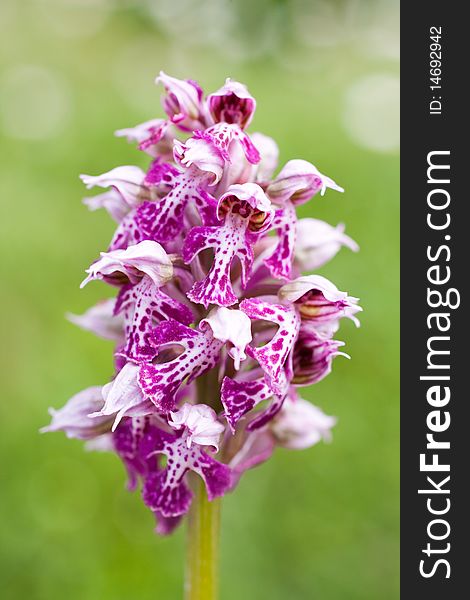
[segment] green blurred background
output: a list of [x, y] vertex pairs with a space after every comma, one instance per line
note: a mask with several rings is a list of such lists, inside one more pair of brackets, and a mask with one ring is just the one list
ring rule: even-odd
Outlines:
[[291, 158], [305, 157], [347, 189], [344, 195], [331, 192], [301, 208], [301, 216], [314, 216], [335, 224], [342, 221], [361, 247], [359, 255], [344, 249], [322, 272], [361, 300], [364, 310], [361, 330], [346, 322], [337, 337], [346, 341], [352, 362], [337, 358], [332, 375], [303, 394], [339, 419], [332, 442], [300, 452], [278, 450], [271, 462], [247, 474], [234, 494], [224, 499], [222, 554], [223, 600], [256, 599], [388, 600], [398, 598], [398, 175], [398, 2], [369, 1], [167, 0], [150, 1], [84, 0], [2, 0], [0, 4], [0, 107], [1, 171], [2, 341], [0, 587], [1, 598], [20, 600], [145, 600], [181, 598], [184, 530], [165, 540], [153, 535], [153, 518], [137, 496], [125, 492], [123, 467], [113, 455], [84, 452], [81, 442], [67, 440], [62, 434], [39, 436], [38, 429], [48, 422], [47, 407], [60, 407], [75, 391], [107, 381], [111, 373], [111, 345], [75, 328], [63, 318], [66, 311], [80, 313], [108, 292], [100, 283], [78, 291], [84, 270], [109, 240], [114, 226], [104, 212], [90, 214], [80, 201], [84, 193], [78, 173], [98, 174], [120, 164], [144, 164], [145, 158], [124, 141], [113, 138], [113, 131], [163, 114], [153, 79], [161, 68], [172, 75], [197, 79], [208, 92], [217, 89], [228, 75], [246, 83], [259, 102], [252, 128], [273, 136], [280, 146], [282, 163]]

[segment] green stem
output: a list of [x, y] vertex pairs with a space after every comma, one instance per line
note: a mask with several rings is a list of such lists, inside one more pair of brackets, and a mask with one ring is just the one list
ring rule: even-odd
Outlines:
[[185, 586], [185, 600], [217, 600], [218, 594], [219, 538], [220, 514], [220, 498], [209, 503], [203, 480], [199, 477], [194, 477], [193, 482], [194, 496], [188, 518], [187, 555]]

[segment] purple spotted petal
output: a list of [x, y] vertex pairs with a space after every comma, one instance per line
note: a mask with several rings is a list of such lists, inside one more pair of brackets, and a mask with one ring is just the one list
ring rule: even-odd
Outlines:
[[298, 334], [300, 323], [300, 319], [295, 309], [291, 306], [286, 306], [278, 304], [273, 304], [258, 298], [251, 298], [241, 302], [240, 309], [253, 319], [269, 321], [278, 325], [278, 330], [270, 341], [260, 348], [251, 348], [250, 353], [258, 362], [264, 371], [274, 392], [281, 395], [285, 393], [285, 379], [284, 368], [289, 354], [292, 349]]
[[273, 396], [272, 391], [263, 379], [259, 379], [254, 381], [236, 381], [228, 377], [224, 377], [221, 388], [221, 401], [225, 411], [225, 415], [229, 424], [232, 433], [235, 433], [236, 426], [239, 420], [261, 402], [266, 400]]
[[161, 71], [155, 82], [160, 83], [164, 86], [166, 93], [162, 98], [162, 104], [165, 111], [171, 121], [180, 129], [184, 131], [191, 131], [206, 125], [206, 118], [205, 109], [202, 103], [202, 91], [198, 84], [191, 80], [182, 80], [169, 76]]
[[193, 495], [189, 488], [183, 480], [183, 478], [187, 470], [185, 465], [178, 468], [173, 467], [156, 472], [150, 474], [145, 480], [142, 493], [144, 503], [154, 512], [158, 511], [162, 516], [173, 518], [187, 513], [189, 509]]
[[193, 177], [186, 173], [179, 175], [176, 185], [162, 200], [155, 202], [146, 202], [139, 207], [135, 214], [134, 223], [140, 234], [144, 239], [156, 240], [163, 243], [171, 240], [181, 233], [185, 225], [185, 213], [188, 203], [207, 214], [213, 208], [214, 202], [210, 195], [201, 187], [201, 179]]
[[219, 462], [206, 453], [201, 450], [195, 461], [193, 462], [192, 469], [200, 475], [204, 480], [206, 487], [208, 498], [211, 501], [225, 494], [230, 485], [230, 470], [228, 466]]
[[219, 200], [217, 211], [219, 218], [224, 219], [223, 225], [216, 227], [196, 227], [191, 230], [183, 247], [183, 258], [186, 263], [190, 262], [203, 250], [212, 249], [214, 253], [213, 265], [205, 278], [195, 284], [188, 294], [189, 299], [206, 307], [210, 304], [221, 306], [230, 306], [237, 302], [231, 280], [231, 267], [235, 258], [239, 259], [241, 266], [241, 280], [243, 287], [247, 283], [253, 261], [253, 247], [258, 235], [268, 227], [272, 216], [271, 203], [259, 186], [251, 182], [240, 185], [232, 185]]
[[150, 421], [148, 417], [130, 418], [123, 419], [113, 434], [113, 442], [114, 448], [126, 467], [128, 474], [128, 489], [131, 491], [136, 489], [139, 477], [145, 477], [151, 472], [157, 470], [157, 459], [153, 456], [148, 456], [154, 447], [154, 439], [159, 437], [157, 434], [158, 430]]
[[200, 332], [185, 326], [173, 320], [160, 323], [156, 328], [154, 334], [154, 345], [159, 350], [166, 345], [178, 345], [183, 347], [183, 352], [173, 359], [161, 364], [143, 364], [140, 369], [139, 380], [140, 386], [145, 397], [152, 401], [160, 410], [167, 412], [175, 409], [175, 394], [181, 385], [187, 378], [189, 383], [203, 373], [215, 366], [219, 359], [220, 350], [223, 344], [218, 340], [214, 339], [210, 331]]
[[162, 292], [149, 277], [144, 277], [139, 284], [123, 286], [116, 301], [115, 314], [124, 314], [124, 320], [126, 339], [126, 344], [122, 352], [127, 358], [138, 362], [150, 360], [156, 355], [156, 349], [152, 338], [155, 325], [162, 319], [176, 319], [188, 326], [194, 319], [192, 312], [187, 306]]
[[246, 237], [247, 224], [246, 219], [241, 218], [237, 215], [231, 215], [226, 218], [224, 225], [219, 227], [194, 227], [186, 238], [183, 250], [183, 260], [189, 264], [202, 250], [211, 249], [215, 252], [213, 264], [208, 274], [202, 281], [195, 283], [188, 294], [188, 298], [195, 303], [202, 304], [207, 308], [211, 303], [220, 306], [231, 306], [237, 302], [237, 297], [234, 292], [231, 281], [231, 268], [233, 260], [237, 257], [241, 261], [243, 277], [245, 281], [249, 275], [253, 259], [252, 247], [246, 243]]
[[230, 469], [210, 456], [197, 443], [188, 448], [187, 440], [184, 434], [172, 434], [161, 431], [160, 438], [155, 445], [154, 453], [164, 454], [167, 458], [167, 463], [164, 469], [147, 477], [144, 484], [143, 493], [144, 502], [154, 511], [158, 511], [165, 517], [176, 517], [187, 512], [191, 503], [192, 493], [184, 481], [184, 475], [190, 470], [196, 472], [204, 479], [209, 500], [222, 495], [227, 491], [230, 484]]
[[278, 242], [271, 256], [264, 261], [274, 278], [287, 279], [291, 276], [292, 263], [295, 246], [296, 236], [296, 223], [297, 219], [294, 205], [288, 201], [284, 208], [277, 210], [272, 224], [272, 228], [277, 230], [278, 236]]
[[260, 154], [250, 138], [238, 125], [234, 124], [219, 123], [206, 130], [205, 135], [211, 136], [218, 148], [223, 152], [230, 156], [230, 147], [232, 143], [240, 145], [244, 153], [247, 160], [252, 164], [256, 164], [260, 162]]
[[164, 162], [157, 158], [151, 164], [145, 176], [144, 183], [147, 186], [153, 191], [157, 192], [159, 196], [165, 196], [176, 184], [180, 173], [176, 167], [168, 162]]

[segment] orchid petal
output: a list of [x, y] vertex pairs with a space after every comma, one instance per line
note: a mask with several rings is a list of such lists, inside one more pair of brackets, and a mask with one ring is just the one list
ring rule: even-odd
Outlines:
[[251, 121], [256, 108], [256, 101], [249, 93], [245, 85], [228, 78], [223, 86], [217, 91], [209, 95], [207, 99], [208, 108], [215, 122], [225, 122], [231, 124], [237, 124], [243, 129], [248, 126]]
[[299, 332], [298, 338], [293, 351], [293, 373], [292, 384], [299, 386], [304, 386], [314, 384], [326, 377], [331, 371], [333, 358], [340, 355], [345, 357], [350, 358], [347, 354], [339, 351], [339, 348], [343, 346], [343, 342], [327, 338], [316, 331], [313, 327], [303, 326]]
[[114, 134], [118, 137], [125, 137], [128, 142], [137, 142], [139, 149], [154, 157], [159, 156], [166, 159], [171, 158], [172, 154], [173, 138], [169, 131], [170, 124], [167, 120], [161, 119], [154, 119], [140, 124], [132, 128], [128, 128], [117, 130]]
[[172, 240], [183, 231], [185, 224], [184, 218], [186, 209], [189, 204], [197, 208], [201, 213], [206, 214], [212, 209], [214, 202], [211, 196], [200, 186], [201, 180], [186, 174], [182, 174], [173, 188], [165, 197], [156, 202], [145, 202], [137, 209], [132, 223], [128, 226], [138, 231], [141, 237], [158, 241], [162, 243]]
[[309, 402], [299, 397], [294, 400], [287, 399], [282, 409], [277, 417], [272, 422], [271, 429], [278, 444], [289, 449], [304, 449], [312, 446], [322, 440], [329, 441], [331, 438], [331, 429], [336, 423], [336, 418], [327, 415], [320, 409]]
[[289, 201], [295, 204], [302, 204], [308, 201], [314, 195], [319, 192], [323, 195], [328, 187], [340, 192], [345, 191], [333, 181], [333, 180], [319, 172], [317, 168], [312, 164], [304, 160], [297, 159], [288, 161], [276, 178], [267, 188], [267, 193], [272, 200], [278, 204], [283, 205]]
[[186, 263], [190, 262], [204, 249], [214, 249], [214, 262], [206, 277], [195, 284], [188, 294], [189, 299], [206, 307], [210, 304], [227, 307], [237, 302], [231, 282], [231, 268], [233, 260], [237, 257], [240, 261], [242, 270], [242, 284], [246, 285], [250, 273], [253, 260], [253, 246], [258, 234], [268, 228], [272, 213], [271, 205], [261, 188], [255, 184], [232, 185], [219, 200], [218, 213], [220, 218], [224, 217], [224, 225], [213, 227], [194, 227], [190, 232], [183, 247], [183, 258]]
[[159, 438], [157, 428], [151, 421], [149, 417], [135, 417], [133, 418], [127, 418], [121, 421], [112, 435], [113, 445], [116, 452], [124, 463], [126, 467], [128, 475], [128, 482], [127, 486], [130, 491], [136, 490], [138, 479], [147, 477], [152, 472], [158, 470], [157, 459], [153, 456], [148, 456], [154, 447], [154, 440]]
[[126, 347], [121, 351], [127, 358], [138, 362], [152, 359], [157, 352], [152, 338], [155, 325], [162, 319], [177, 318], [184, 324], [188, 325], [193, 321], [194, 317], [190, 309], [184, 304], [162, 292], [148, 276], [144, 276], [140, 282], [135, 285], [124, 286], [121, 290], [117, 299], [115, 310], [116, 314], [124, 313], [124, 318], [126, 337]]
[[141, 186], [146, 174], [138, 166], [121, 166], [115, 168], [108, 172], [97, 176], [81, 175], [80, 178], [85, 184], [88, 189], [98, 186], [103, 188], [114, 187], [130, 207], [135, 206], [139, 203], [139, 197], [142, 191]]
[[167, 93], [162, 99], [162, 105], [167, 115], [176, 126], [184, 131], [190, 131], [198, 127], [204, 126], [206, 122], [202, 101], [202, 91], [196, 82], [189, 80], [182, 80], [168, 76], [162, 70], [156, 80], [156, 83], [162, 83]]
[[86, 311], [83, 315], [67, 314], [68, 320], [83, 329], [91, 332], [100, 337], [120, 343], [123, 341], [124, 333], [124, 322], [123, 318], [114, 314], [115, 299], [108, 299], [100, 302], [96, 305]]
[[245, 351], [248, 344], [252, 341], [251, 326], [251, 322], [248, 316], [239, 310], [231, 310], [223, 307], [219, 307], [211, 310], [208, 316], [200, 322], [200, 327], [202, 331], [208, 326], [211, 328], [214, 338], [224, 343], [230, 342], [232, 346], [229, 351], [229, 355], [234, 359], [234, 366], [237, 371], [240, 367], [240, 362], [246, 359], [246, 355]]
[[88, 207], [91, 212], [102, 208], [104, 208], [113, 219], [119, 224], [124, 219], [131, 209], [129, 205], [121, 194], [114, 188], [106, 192], [94, 196], [83, 198], [83, 203]]
[[221, 388], [221, 401], [224, 408], [226, 417], [232, 433], [235, 433], [236, 426], [239, 420], [261, 402], [269, 399], [274, 393], [263, 379], [239, 382], [225, 376]]
[[288, 356], [294, 345], [300, 328], [300, 320], [293, 306], [287, 306], [271, 303], [258, 298], [252, 298], [241, 301], [240, 309], [251, 318], [265, 320], [276, 323], [279, 327], [272, 339], [266, 344], [260, 348], [250, 348], [250, 353], [258, 362], [264, 371], [272, 390], [282, 396], [285, 392], [285, 378], [284, 369]]
[[210, 369], [218, 362], [222, 342], [214, 339], [210, 331], [201, 332], [191, 329], [171, 319], [159, 324], [154, 330], [154, 344], [157, 349], [170, 345], [178, 345], [183, 347], [183, 352], [168, 362], [160, 364], [143, 364], [140, 368], [139, 383], [145, 397], [153, 402], [159, 410], [166, 412], [174, 410], [175, 406], [175, 395], [184, 380], [188, 379], [188, 384], [198, 376]]
[[113, 285], [120, 285], [127, 282], [136, 283], [146, 274], [157, 286], [162, 286], [173, 277], [173, 267], [170, 259], [160, 244], [151, 240], [146, 240], [135, 245], [130, 246], [124, 250], [116, 250], [109, 252], [102, 252], [101, 257], [86, 270], [89, 276], [81, 283], [82, 288], [90, 281], [96, 279], [102, 279]]
[[278, 242], [273, 252], [264, 262], [269, 269], [274, 278], [285, 279], [290, 277], [296, 238], [296, 229], [297, 219], [295, 209], [292, 203], [288, 202], [285, 207], [276, 211], [272, 225], [273, 229], [276, 229], [279, 237]]
[[229, 464], [231, 471], [231, 482], [230, 489], [234, 490], [244, 472], [250, 469], [254, 468], [267, 461], [273, 454], [275, 447], [275, 440], [271, 432], [266, 428], [248, 432], [247, 428], [243, 433], [243, 441], [238, 451], [233, 457]]
[[342, 292], [328, 279], [319, 275], [310, 275], [300, 277], [284, 285], [279, 291], [279, 299], [295, 303], [299, 309], [302, 319], [307, 320], [320, 325], [331, 322], [335, 323], [342, 317], [350, 318], [359, 327], [359, 321], [354, 315], [363, 309], [357, 305], [358, 299], [348, 296], [346, 292]]
[[112, 420], [109, 416], [103, 415], [99, 419], [90, 418], [90, 413], [101, 410], [103, 406], [102, 390], [101, 386], [95, 386], [86, 389], [73, 396], [61, 409], [57, 409], [50, 408], [49, 413], [52, 417], [52, 421], [49, 425], [42, 428], [40, 432], [64, 431], [69, 438], [76, 438], [84, 440], [92, 439], [103, 434], [111, 429]]
[[188, 470], [196, 471], [205, 481], [209, 501], [226, 493], [230, 484], [230, 470], [228, 466], [217, 461], [210, 456], [197, 443], [188, 448], [184, 433], [174, 435], [160, 430], [159, 435], [155, 441], [154, 453], [167, 455], [167, 465], [163, 470], [152, 473], [145, 480], [143, 491], [144, 502], [154, 511], [158, 510], [164, 517], [175, 517], [184, 514], [188, 511], [192, 498], [192, 493], [183, 479]]
[[186, 438], [188, 449], [194, 444], [206, 446], [212, 446], [216, 452], [219, 448], [218, 444], [221, 434], [224, 430], [224, 426], [217, 420], [217, 416], [214, 410], [210, 407], [204, 404], [193, 405], [186, 403], [177, 412], [170, 412], [170, 416], [168, 423], [171, 427], [177, 430], [185, 428], [189, 434]]
[[335, 228], [323, 221], [311, 218], [305, 218], [299, 220], [297, 224], [297, 238], [295, 248], [295, 259], [301, 270], [308, 271], [318, 269], [334, 257], [343, 245], [355, 252], [359, 250], [358, 244], [344, 233], [344, 225], [340, 224]]
[[138, 384], [138, 374], [139, 370], [138, 366], [131, 363], [127, 363], [116, 376], [114, 380], [102, 387], [102, 396], [104, 404], [100, 411], [90, 412], [90, 417], [94, 418], [106, 416], [114, 416], [114, 420], [112, 430], [114, 431], [123, 417], [128, 416], [140, 417], [157, 412], [153, 404], [145, 399]]

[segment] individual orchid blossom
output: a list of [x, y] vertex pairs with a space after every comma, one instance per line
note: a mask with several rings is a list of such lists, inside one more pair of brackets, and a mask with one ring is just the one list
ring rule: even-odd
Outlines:
[[301, 326], [299, 332], [293, 351], [292, 362], [292, 375], [291, 384], [295, 386], [304, 386], [313, 384], [318, 382], [328, 375], [332, 369], [332, 361], [337, 356], [342, 356], [346, 358], [350, 358], [348, 354], [339, 351], [340, 347], [344, 346], [344, 342], [331, 339], [316, 331], [313, 327]]
[[116, 130], [115, 133], [116, 137], [124, 137], [130, 142], [136, 142], [140, 150], [144, 151], [151, 156], [166, 160], [172, 158], [174, 132], [172, 132], [172, 126], [166, 119], [152, 119], [152, 120], [139, 124], [133, 127]]
[[291, 274], [297, 231], [297, 220], [295, 207], [306, 202], [318, 192], [323, 196], [328, 187], [341, 192], [345, 191], [328, 177], [321, 174], [314, 165], [304, 160], [295, 159], [288, 162], [277, 176], [267, 187], [267, 194], [279, 208], [276, 212], [273, 226], [278, 231], [279, 241], [273, 253], [265, 262], [274, 277], [288, 279]]
[[183, 260], [189, 264], [201, 252], [212, 248], [214, 252], [213, 265], [204, 279], [196, 283], [188, 294], [188, 298], [194, 302], [202, 304], [207, 308], [211, 304], [222, 306], [231, 306], [238, 301], [233, 289], [231, 279], [231, 267], [235, 257], [240, 261], [242, 286], [248, 281], [253, 261], [253, 247], [258, 237], [267, 230], [272, 218], [271, 204], [261, 187], [254, 183], [234, 184], [220, 197], [217, 208], [217, 217], [223, 222], [223, 226], [201, 227], [194, 227], [186, 238], [183, 248]]
[[348, 296], [346, 292], [339, 291], [335, 285], [323, 276], [317, 275], [309, 275], [297, 278], [281, 287], [279, 291], [279, 297], [292, 303], [297, 307], [302, 320], [310, 323], [320, 331], [326, 327], [333, 333], [337, 331], [340, 319], [344, 317], [350, 318], [359, 327], [359, 321], [355, 315], [363, 309], [357, 303], [359, 299]]
[[256, 101], [249, 93], [246, 87], [241, 83], [233, 81], [228, 77], [225, 84], [217, 91], [209, 95], [207, 99], [207, 103], [209, 111], [215, 122], [235, 123], [243, 129], [247, 127], [251, 121], [256, 108]]
[[[221, 88], [205, 97], [196, 81], [175, 79], [162, 72], [156, 80], [165, 90], [162, 102], [166, 115], [115, 133], [138, 146], [150, 162], [145, 169], [135, 166], [118, 167], [97, 176], [82, 175], [86, 188], [102, 187], [105, 191], [84, 201], [92, 211], [103, 207], [118, 224], [109, 246], [88, 269], [82, 287], [94, 279], [117, 289], [116, 297], [102, 302], [80, 315], [69, 315], [69, 321], [115, 343], [113, 376], [101, 386], [88, 388], [72, 397], [61, 410], [51, 409], [52, 423], [42, 431], [62, 431], [97, 448], [110, 448], [124, 462], [130, 490], [141, 485], [143, 501], [157, 518], [157, 533], [170, 534], [190, 510], [189, 531], [203, 521], [193, 516], [202, 510], [212, 525], [216, 517], [217, 499], [235, 488], [245, 471], [269, 459], [275, 448], [302, 449], [328, 439], [336, 421], [298, 395], [298, 388], [321, 381], [330, 371], [343, 343], [332, 338], [345, 317], [358, 325], [359, 302], [321, 275], [302, 273], [322, 266], [345, 246], [356, 252], [358, 247], [340, 225], [336, 228], [316, 219], [297, 219], [296, 207], [329, 188], [344, 191], [307, 160], [292, 159], [275, 175], [279, 153], [276, 142], [263, 134], [248, 132], [257, 104], [244, 85], [228, 78]], [[205, 589], [193, 595], [202, 582], [211, 581], [212, 573], [195, 575], [192, 570], [211, 568], [202, 560], [190, 563], [187, 598], [215, 598]], [[210, 533], [200, 531], [189, 538], [196, 545]]]
[[110, 417], [106, 415], [99, 415], [99, 418], [91, 418], [90, 414], [98, 411], [103, 407], [102, 388], [99, 386], [94, 386], [86, 389], [78, 393], [68, 400], [65, 406], [58, 410], [52, 409], [49, 410], [52, 420], [50, 425], [42, 428], [42, 432], [64, 431], [68, 437], [86, 440], [95, 438], [105, 432], [109, 431]]
[[184, 131], [190, 132], [208, 125], [206, 115], [207, 111], [205, 103], [203, 101], [203, 91], [195, 81], [191, 80], [182, 80], [169, 76], [162, 71], [156, 79], [156, 83], [160, 83], [164, 86], [166, 93], [162, 98], [162, 105], [171, 122]]
[[151, 446], [146, 448], [147, 456], [163, 454], [167, 457], [166, 467], [154, 471], [144, 479], [143, 495], [144, 503], [154, 511], [158, 511], [165, 517], [173, 518], [184, 514], [188, 511], [193, 495], [185, 480], [186, 472], [192, 471], [198, 474], [204, 481], [207, 492], [207, 496], [210, 501], [224, 494], [230, 484], [230, 470], [228, 466], [214, 459], [204, 447], [217, 447], [217, 441], [224, 428], [217, 420], [217, 415], [207, 406], [193, 405], [187, 411], [184, 404], [182, 415], [172, 413], [168, 424], [179, 432], [175, 434], [156, 428], [153, 441], [154, 450]]
[[297, 221], [297, 235], [294, 252], [295, 264], [300, 271], [311, 271], [319, 268], [331, 260], [343, 246], [347, 247], [356, 253], [359, 249], [357, 243], [344, 233], [344, 224], [339, 224], [336, 228], [323, 221], [311, 218], [304, 218]]

